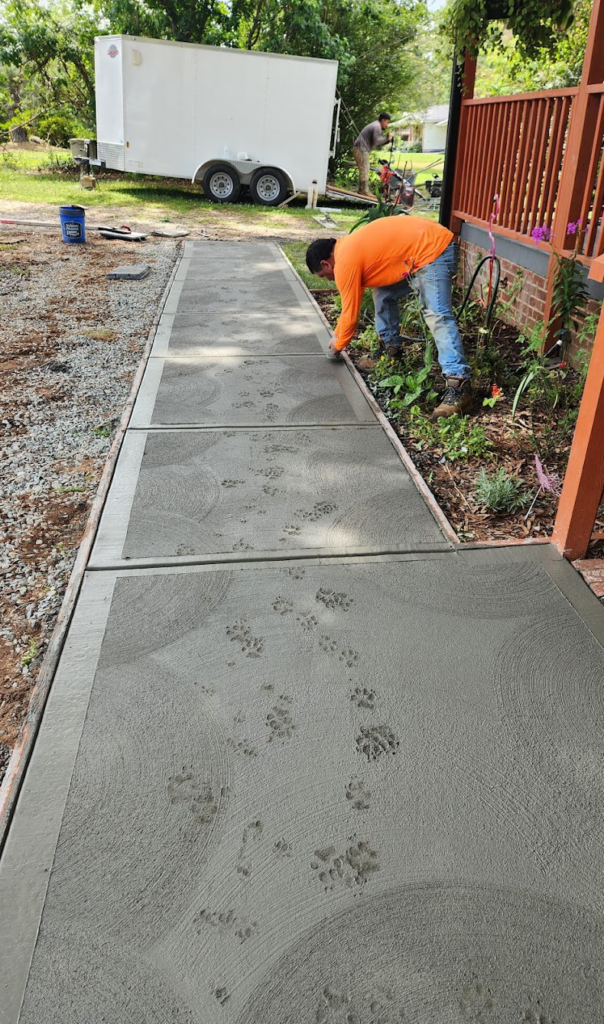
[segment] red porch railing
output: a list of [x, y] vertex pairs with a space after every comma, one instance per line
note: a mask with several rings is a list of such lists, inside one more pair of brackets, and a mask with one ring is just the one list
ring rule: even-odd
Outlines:
[[497, 226], [502, 233], [526, 241], [534, 227], [544, 225], [551, 230], [556, 206], [573, 99], [579, 93], [577, 88], [545, 92], [479, 99], [463, 100], [460, 128], [460, 152], [457, 165], [453, 216], [458, 219], [487, 224], [493, 209], [493, 196], [499, 195], [500, 207]]

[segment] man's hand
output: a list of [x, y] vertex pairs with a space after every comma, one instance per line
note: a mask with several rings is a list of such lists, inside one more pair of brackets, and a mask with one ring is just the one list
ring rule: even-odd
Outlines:
[[336, 348], [335, 343], [335, 338], [332, 338], [329, 343], [327, 356], [329, 360], [336, 361], [341, 360], [341, 352]]

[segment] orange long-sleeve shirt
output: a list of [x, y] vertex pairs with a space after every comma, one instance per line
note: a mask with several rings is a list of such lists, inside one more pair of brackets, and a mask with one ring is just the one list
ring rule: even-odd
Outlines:
[[355, 331], [364, 290], [368, 287], [383, 287], [400, 281], [406, 276], [426, 266], [442, 254], [453, 239], [453, 234], [443, 226], [425, 218], [400, 215], [379, 219], [336, 241], [334, 275], [342, 301], [342, 312], [335, 330], [335, 347], [340, 351], [350, 343]]

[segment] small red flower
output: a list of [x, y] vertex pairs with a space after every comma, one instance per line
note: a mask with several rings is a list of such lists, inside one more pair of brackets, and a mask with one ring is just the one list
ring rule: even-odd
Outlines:
[[493, 384], [491, 393], [491, 397], [494, 398], [502, 397], [503, 393], [502, 391], [497, 384]]
[[563, 361], [561, 362], [560, 362], [558, 367], [561, 371], [562, 370], [567, 368], [567, 363]]

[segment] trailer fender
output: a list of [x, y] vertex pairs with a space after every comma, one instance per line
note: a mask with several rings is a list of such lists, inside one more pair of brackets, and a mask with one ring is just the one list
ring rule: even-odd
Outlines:
[[198, 166], [193, 175], [191, 180], [193, 184], [202, 181], [205, 173], [212, 164], [217, 163], [230, 166], [236, 171], [242, 184], [248, 186], [253, 175], [259, 170], [266, 166], [267, 170], [274, 169], [279, 170], [284, 176], [287, 182], [289, 189], [293, 192], [295, 188], [292, 176], [285, 168], [277, 165], [263, 165], [260, 161], [244, 160], [236, 160], [217, 156], [207, 160]]

